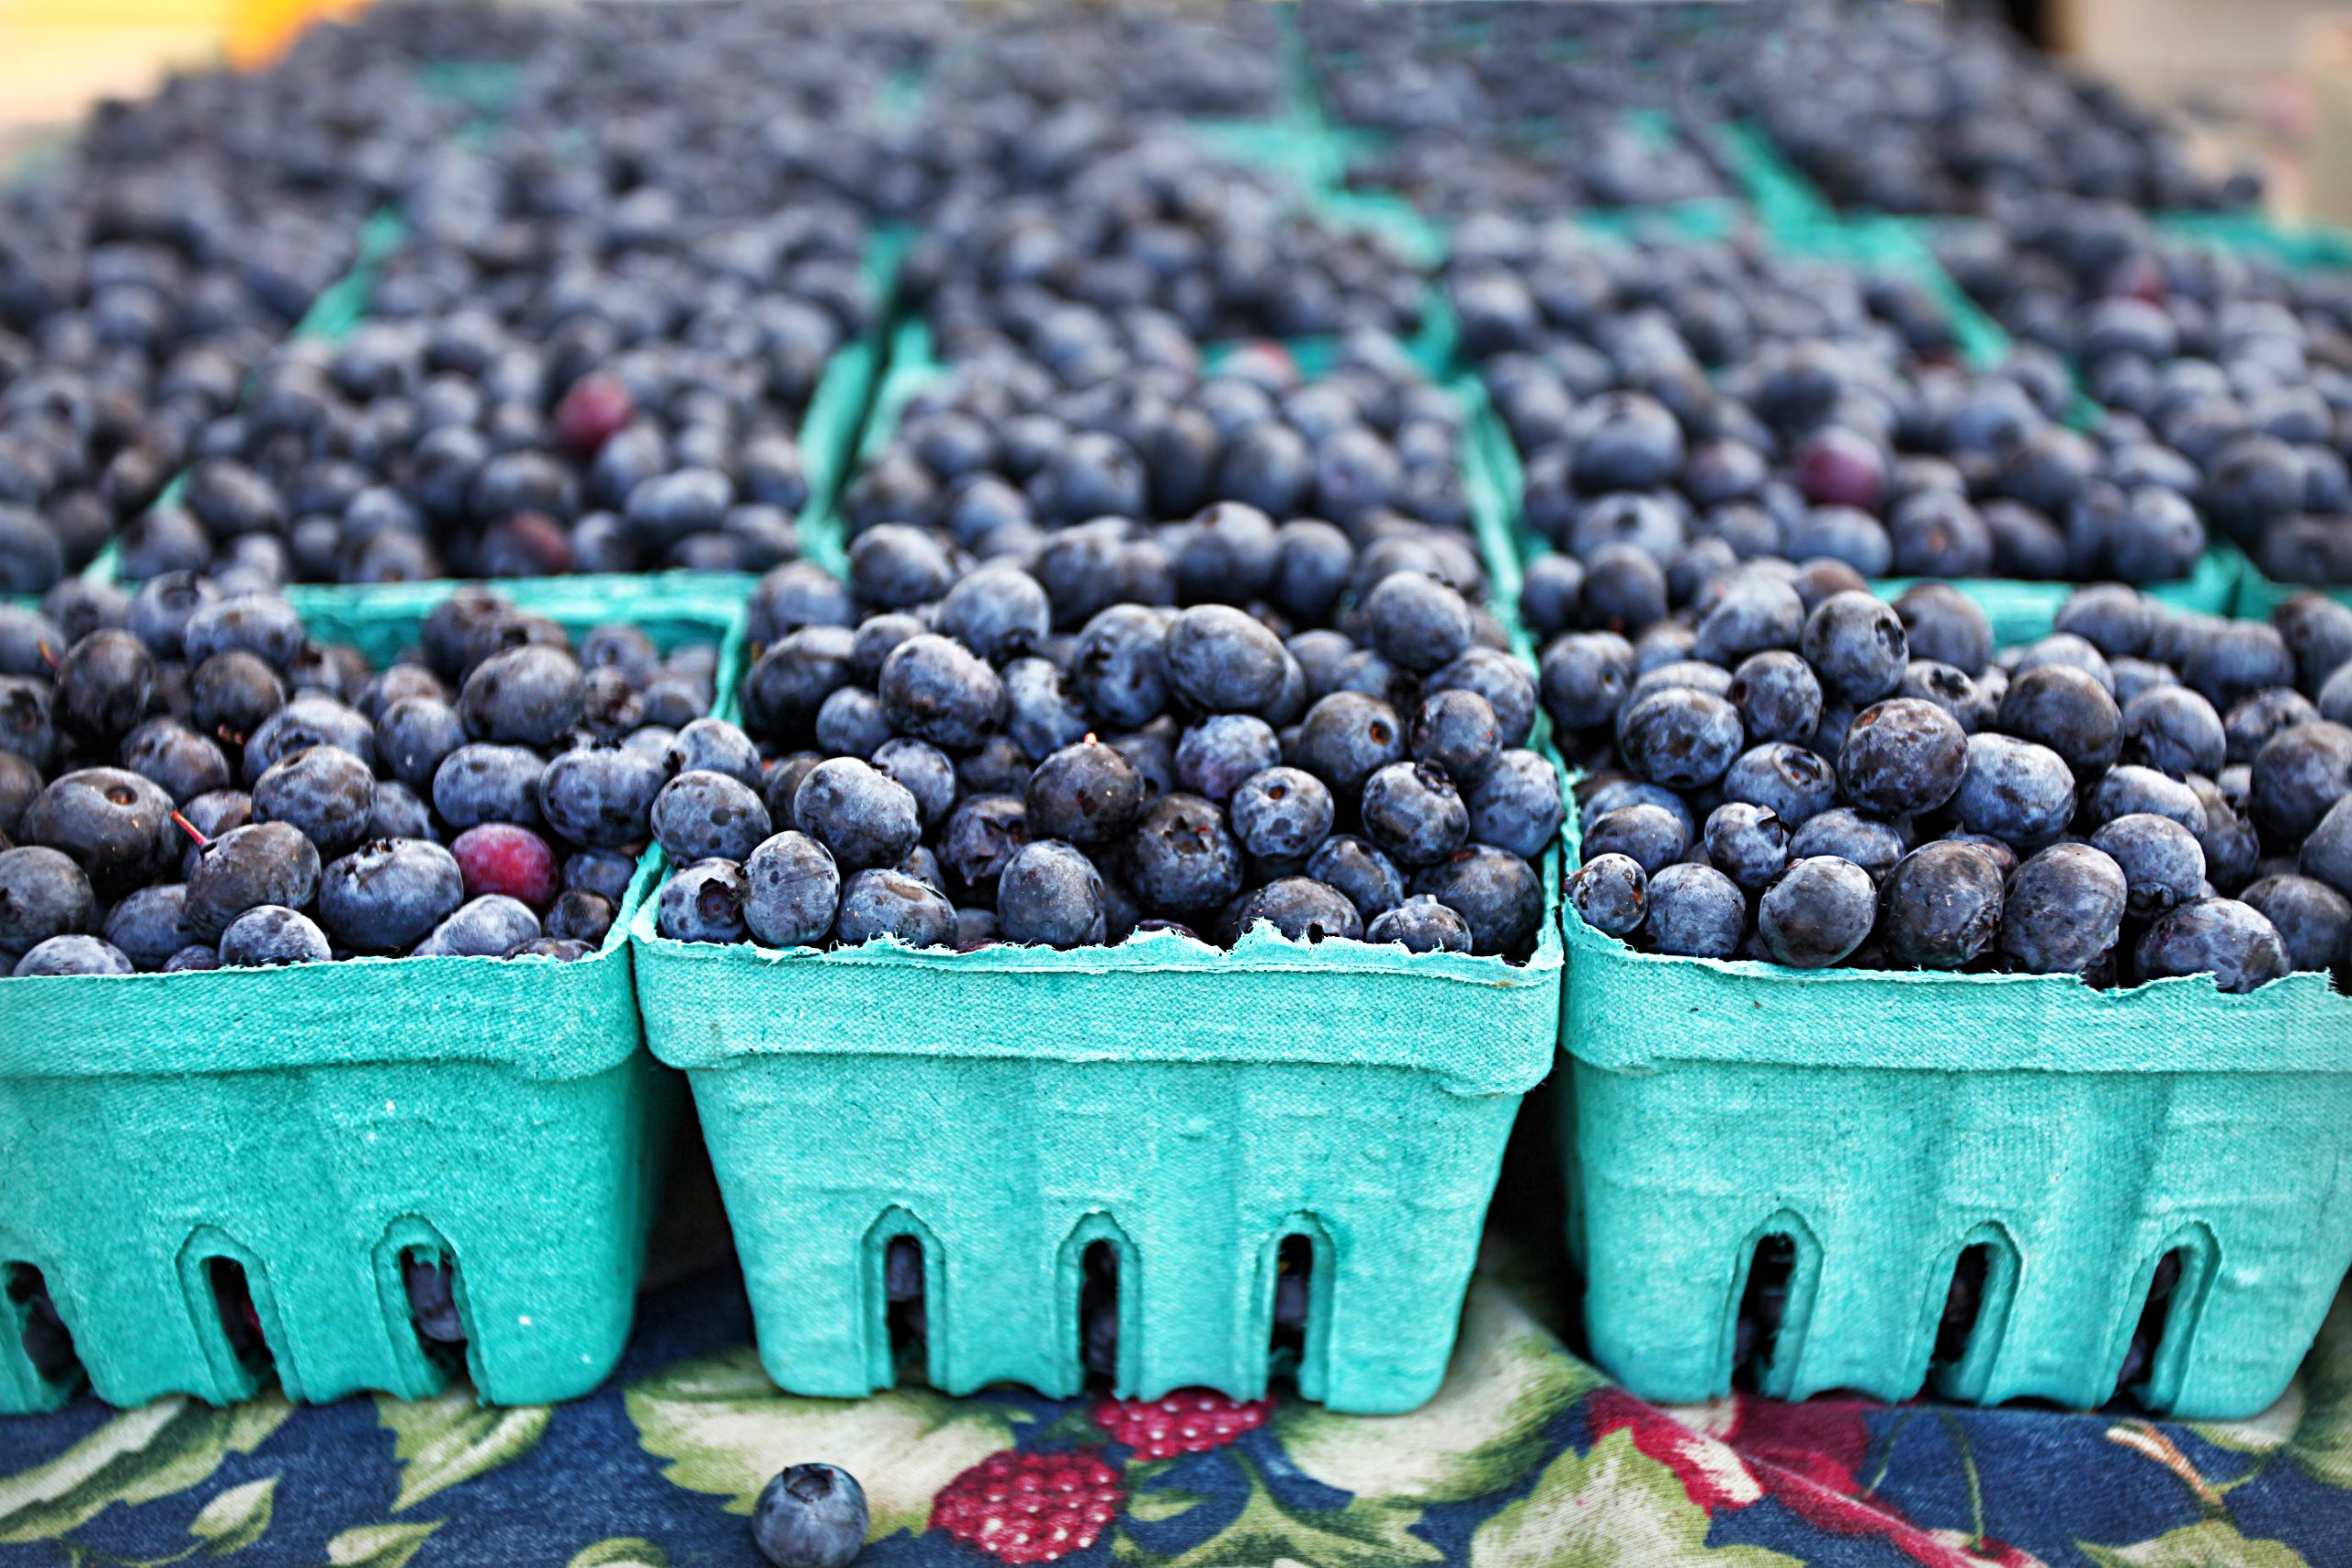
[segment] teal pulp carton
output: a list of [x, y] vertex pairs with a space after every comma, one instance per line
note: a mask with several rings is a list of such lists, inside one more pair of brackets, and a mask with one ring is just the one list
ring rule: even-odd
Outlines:
[[[1546, 915], [1526, 963], [1342, 942], [1295, 944], [1263, 928], [1226, 952], [1164, 931], [1070, 952], [1003, 945], [961, 953], [879, 943], [831, 951], [682, 943], [660, 937], [650, 900], [634, 916], [638, 995], [654, 1055], [687, 1073], [745, 1270], [763, 1368], [796, 1393], [854, 1397], [896, 1380], [886, 1260], [894, 1241], [921, 1248], [927, 1382], [955, 1394], [1009, 1381], [1058, 1396], [1079, 1392], [1089, 1248], [1105, 1247], [1116, 1280], [1116, 1391], [1147, 1398], [1193, 1384], [1255, 1398], [1268, 1387], [1277, 1272], [1306, 1263], [1309, 1320], [1294, 1365], [1299, 1392], [1339, 1411], [1387, 1414], [1420, 1405], [1441, 1382], [1504, 1145], [1522, 1094], [1546, 1074], [1559, 1009], [1558, 863], [1545, 862]], [[895, 364], [867, 437], [870, 454], [922, 379], [915, 358]]]
[[[222, 1404], [246, 1397], [273, 1373], [290, 1398], [323, 1402], [366, 1389], [419, 1397], [437, 1391], [457, 1368], [414, 1332], [401, 1279], [402, 1256], [453, 1263], [466, 1372], [485, 1402], [521, 1404], [570, 1398], [596, 1386], [620, 1355], [677, 1096], [675, 1081], [642, 1050], [628, 943], [620, 927], [587, 959], [370, 958], [277, 969], [0, 979], [0, 1168], [8, 1171], [10, 1198], [1, 1220], [0, 1413], [53, 1407], [78, 1386], [27, 1354], [35, 1281], [53, 1303], [92, 1389], [119, 1406], [179, 1393]], [[665, 647], [734, 637], [737, 615], [655, 583], [617, 594], [573, 579], [505, 587], [518, 605], [575, 629], [625, 619]], [[295, 592], [313, 637], [354, 643], [379, 662], [401, 651], [449, 584]], [[631, 910], [654, 875], [648, 863], [631, 886]]]

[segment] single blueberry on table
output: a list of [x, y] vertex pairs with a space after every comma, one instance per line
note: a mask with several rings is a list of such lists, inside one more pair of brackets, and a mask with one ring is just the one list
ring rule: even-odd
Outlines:
[[868, 1509], [861, 1486], [847, 1472], [828, 1464], [797, 1464], [785, 1469], [763, 1487], [753, 1511], [752, 1529], [756, 1549], [773, 1568], [845, 1568], [862, 1551], [868, 1529]]

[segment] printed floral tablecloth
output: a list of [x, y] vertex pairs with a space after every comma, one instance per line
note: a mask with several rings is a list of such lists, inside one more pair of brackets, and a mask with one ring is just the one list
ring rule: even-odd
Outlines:
[[122, 1568], [178, 1562], [386, 1568], [753, 1564], [745, 1516], [765, 1478], [786, 1461], [826, 1459], [860, 1476], [873, 1508], [870, 1568], [1057, 1562], [1075, 1568], [1366, 1568], [1448, 1562], [1502, 1568], [1773, 1568], [1787, 1565], [2092, 1564], [2098, 1568], [2329, 1568], [2352, 1562], [2352, 1300], [2340, 1303], [2297, 1387], [2260, 1420], [2231, 1426], [2152, 1422], [2123, 1412], [1975, 1411], [1826, 1398], [1791, 1406], [1743, 1396], [1700, 1408], [1655, 1408], [1611, 1387], [1542, 1325], [1544, 1291], [1487, 1272], [1474, 1288], [1448, 1384], [1431, 1405], [1406, 1417], [1349, 1419], [1294, 1403], [1049, 1401], [1010, 1391], [957, 1401], [916, 1389], [846, 1404], [783, 1396], [758, 1371], [738, 1278], [722, 1269], [650, 1294], [628, 1359], [598, 1396], [553, 1409], [482, 1410], [462, 1387], [424, 1404], [360, 1399], [304, 1410], [267, 1397], [225, 1412], [174, 1398], [120, 1414], [86, 1399], [52, 1416], [0, 1422], [0, 1564]]

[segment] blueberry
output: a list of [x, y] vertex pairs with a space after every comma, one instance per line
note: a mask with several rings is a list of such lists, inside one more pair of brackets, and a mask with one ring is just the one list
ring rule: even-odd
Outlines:
[[813, 725], [816, 747], [826, 754], [867, 758], [891, 737], [890, 722], [878, 698], [862, 687], [851, 685], [835, 689], [821, 703]]
[[154, 658], [140, 640], [125, 630], [99, 629], [64, 651], [53, 676], [52, 712], [56, 726], [85, 742], [102, 743], [120, 739], [145, 716], [155, 691], [156, 669]]
[[1997, 838], [2020, 850], [2037, 847], [2064, 830], [2075, 809], [2075, 780], [2064, 757], [2047, 747], [2001, 734], [1981, 733], [1968, 738], [1966, 772], [1951, 804], [1955, 815], [1966, 829]]
[[1025, 806], [1020, 797], [1002, 795], [978, 795], [967, 797], [951, 813], [941, 835], [939, 853], [946, 867], [961, 881], [969, 897], [985, 905], [993, 903], [996, 881], [1013, 852], [1031, 839]]
[[1890, 964], [1899, 966], [1957, 971], [1977, 961], [1994, 943], [2001, 922], [2006, 870], [1999, 851], [1951, 840], [1934, 840], [1901, 858], [1881, 884], [1878, 931]]
[[1741, 754], [1723, 776], [1723, 798], [1768, 807], [1792, 831], [1837, 803], [1839, 781], [1837, 773], [1823, 758], [1801, 746], [1775, 742], [1755, 747]]
[[965, 749], [978, 745], [1005, 713], [1005, 689], [996, 671], [983, 660], [948, 638], [927, 633], [906, 640], [885, 660], [878, 690], [891, 722], [903, 734], [949, 749]]
[[1724, 692], [1740, 716], [1740, 724], [1753, 740], [1791, 740], [1803, 744], [1820, 725], [1820, 684], [1808, 662], [1778, 648], [1763, 653], [1750, 653], [1731, 674], [1731, 686]]
[[2304, 841], [2299, 852], [2296, 869], [2352, 898], [2352, 797], [2338, 800]]
[[46, 769], [53, 759], [57, 739], [51, 708], [51, 693], [48, 682], [16, 676], [0, 676], [0, 750], [20, 757], [38, 769]]
[[2167, 818], [2143, 813], [2128, 813], [2110, 819], [2093, 835], [2091, 845], [2108, 854], [2123, 870], [2127, 884], [2126, 913], [2136, 919], [2150, 919], [2198, 897], [2206, 874], [2205, 860], [2197, 838], [2186, 828]]
[[1462, 786], [1474, 786], [1485, 778], [1501, 752], [1499, 731], [1492, 705], [1477, 694], [1461, 689], [1434, 692], [1425, 698], [1409, 728], [1408, 743], [1414, 760], [1437, 764]]
[[798, 1464], [786, 1468], [766, 1484], [759, 1496], [752, 1518], [752, 1536], [759, 1551], [774, 1568], [845, 1568], [864, 1547], [868, 1527], [868, 1512], [862, 1488], [847, 1472], [828, 1464]]
[[1665, 807], [1646, 802], [1637, 802], [1601, 812], [1582, 832], [1583, 852], [1588, 860], [1607, 854], [1622, 854], [1635, 861], [1652, 877], [1684, 856], [1694, 840], [1688, 820]]
[[456, 706], [466, 730], [474, 739], [496, 743], [546, 747], [582, 722], [585, 701], [585, 676], [577, 660], [567, 650], [537, 644], [527, 644], [492, 654], [466, 675]]
[[613, 901], [594, 893], [571, 887], [558, 894], [541, 922], [547, 939], [579, 941], [592, 949], [601, 946], [616, 920], [618, 909]]
[[772, 831], [768, 812], [759, 795], [744, 784], [723, 773], [692, 771], [679, 774], [663, 785], [653, 800], [650, 817], [655, 840], [675, 863], [685, 863], [713, 858], [743, 861]]
[[1084, 705], [1109, 724], [1123, 727], [1139, 727], [1159, 715], [1168, 704], [1169, 684], [1164, 658], [1167, 624], [1159, 611], [1134, 604], [1114, 604], [1089, 619], [1078, 640], [1070, 676]]
[[11, 974], [16, 977], [102, 975], [127, 975], [134, 972], [133, 961], [108, 942], [85, 934], [65, 934], [50, 938], [33, 947], [16, 963]]
[[1402, 866], [1418, 867], [1443, 861], [1469, 839], [1470, 815], [1465, 804], [1443, 772], [1422, 763], [1396, 762], [1381, 769], [1364, 782], [1361, 812], [1367, 837]]
[[998, 882], [995, 913], [1002, 940], [1066, 949], [1104, 942], [1107, 934], [1103, 882], [1098, 869], [1083, 852], [1066, 842], [1041, 839], [1018, 848], [1004, 865]]
[[2324, 972], [2352, 964], [2352, 899], [2310, 877], [2289, 873], [2266, 877], [2244, 888], [2240, 900], [2261, 914], [2279, 934], [2295, 969]]
[[1304, 875], [1277, 878], [1242, 897], [1230, 920], [1236, 941], [1261, 925], [1270, 925], [1283, 937], [1293, 942], [1317, 942], [1329, 939], [1359, 940], [1364, 935], [1361, 916], [1353, 904], [1337, 890]]
[[[531, 800], [554, 833], [588, 849], [616, 851], [642, 844], [651, 834], [651, 814], [665, 784], [662, 763], [636, 748], [596, 741], [564, 750], [540, 770], [533, 754], [513, 748], [467, 747], [454, 756], [435, 782], [435, 797], [443, 816], [458, 826], [462, 813], [469, 827], [479, 821], [531, 822]], [[463, 764], [479, 761], [484, 769], [486, 788], [478, 786]], [[450, 784], [450, 801], [442, 802], [444, 779]], [[511, 774], [504, 784], [489, 775]], [[525, 813], [500, 812], [501, 805]], [[509, 784], [519, 795], [506, 794]]]
[[1634, 652], [1631, 644], [1613, 632], [1574, 633], [1557, 639], [1544, 649], [1540, 667], [1540, 698], [1544, 710], [1562, 731], [1574, 732], [1612, 724], [1634, 678]]
[[30, 762], [14, 752], [0, 749], [0, 837], [12, 839], [19, 831], [24, 810], [43, 788], [40, 771]]
[[2320, 721], [2324, 716], [2310, 700], [2288, 687], [2274, 687], [2254, 694], [2225, 711], [2226, 763], [2249, 763], [2274, 735], [2295, 726]]
[[294, 908], [277, 904], [261, 904], [241, 912], [223, 931], [219, 942], [220, 962], [222, 967], [268, 967], [330, 961], [332, 954], [326, 936], [315, 923]]
[[1908, 847], [1902, 832], [1894, 825], [1841, 807], [1819, 812], [1795, 829], [1789, 849], [1792, 859], [1836, 857], [1858, 865], [1876, 883], [1893, 869]]
[[235, 649], [252, 654], [279, 671], [290, 669], [308, 639], [299, 615], [283, 599], [266, 593], [244, 593], [207, 602], [193, 612], [182, 628], [186, 661], [194, 668], [221, 651]]
[[300, 829], [326, 858], [345, 853], [364, 840], [373, 810], [374, 779], [364, 763], [337, 747], [317, 746], [305, 749], [271, 766], [254, 784], [252, 795], [256, 821], [285, 821]]
[[1308, 710], [1301, 725], [1295, 762], [1343, 795], [1354, 794], [1375, 771], [1401, 761], [1407, 754], [1407, 734], [1394, 709], [1385, 701], [1345, 690], [1322, 698]]
[[656, 928], [659, 934], [670, 941], [727, 942], [743, 942], [749, 931], [743, 916], [749, 890], [742, 868], [730, 862], [711, 859], [673, 872], [656, 897]]
[[1246, 779], [1280, 762], [1283, 751], [1273, 729], [1264, 720], [1249, 714], [1214, 714], [1185, 731], [1175, 751], [1176, 779], [1181, 787], [1216, 802], [1228, 799]]
[[756, 847], [741, 866], [746, 891], [741, 914], [752, 936], [766, 946], [781, 948], [819, 945], [831, 932], [838, 914], [842, 883], [837, 863], [824, 846], [798, 831], [777, 832]]
[[1297, 768], [1276, 766], [1253, 774], [1234, 792], [1229, 806], [1233, 831], [1250, 855], [1261, 860], [1297, 861], [1311, 854], [1331, 832], [1336, 808], [1330, 793], [1319, 779]]
[[[252, 736], [288, 702], [288, 693], [277, 671], [256, 655], [239, 649], [229, 649], [211, 656], [195, 668], [191, 680], [191, 718], [200, 729], [236, 744]], [[451, 729], [457, 728], [454, 712], [442, 708], [448, 714]]]
[[876, 771], [898, 782], [915, 797], [920, 817], [926, 829], [944, 819], [956, 803], [958, 785], [955, 765], [944, 752], [926, 742], [897, 737], [876, 748], [870, 760]]
[[471, 898], [447, 916], [411, 950], [415, 956], [459, 956], [499, 957], [543, 934], [538, 918], [527, 905], [503, 893]]
[[1460, 914], [1471, 929], [1474, 953], [1482, 955], [1504, 955], [1518, 950], [1532, 939], [1544, 913], [1543, 881], [1528, 863], [1509, 852], [1482, 845], [1468, 845], [1441, 863], [1421, 868], [1414, 877], [1411, 892], [1433, 897]]
[[1726, 959], [1736, 955], [1747, 927], [1747, 905], [1738, 887], [1726, 875], [1708, 866], [1680, 862], [1651, 874], [1648, 886], [1648, 913], [1642, 931], [1649, 950], [1664, 954]]
[[2224, 713], [2243, 699], [2267, 688], [2292, 686], [2296, 673], [2294, 660], [2279, 633], [2270, 626], [2246, 621], [2221, 621], [2204, 624], [2193, 637], [2178, 664], [2183, 681]]
[[2324, 721], [2293, 726], [2272, 736], [2252, 760], [2251, 815], [2256, 826], [2266, 834], [2289, 844], [2306, 839], [2335, 803], [2352, 794], [2352, 727]]
[[2092, 969], [2115, 947], [2127, 903], [2128, 885], [2123, 870], [2107, 853], [2086, 843], [2061, 843], [2038, 852], [2020, 864], [2006, 886], [2000, 944], [2003, 953], [2029, 973], [2084, 973]]
[[1474, 940], [1468, 924], [1459, 913], [1425, 894], [1411, 898], [1371, 921], [1363, 939], [1376, 944], [1398, 943], [1414, 953], [1444, 952], [1470, 953]]
[[1708, 863], [1729, 876], [1747, 893], [1756, 893], [1780, 874], [1789, 863], [1790, 830], [1770, 808], [1740, 802], [1727, 802], [1710, 814], [1702, 839]]
[[1076, 742], [1093, 728], [1070, 677], [1048, 659], [1018, 659], [1004, 666], [1004, 728], [1033, 762]]
[[1292, 664], [1279, 638], [1262, 624], [1239, 610], [1223, 604], [1203, 604], [1182, 612], [1168, 627], [1162, 654], [1170, 688], [1201, 709], [1211, 714], [1260, 714], [1272, 706], [1281, 695]]
[[1959, 723], [1939, 706], [1917, 698], [1896, 697], [1870, 705], [1858, 714], [1847, 732], [1838, 763], [1838, 778], [1848, 798], [1863, 809], [1882, 816], [1897, 817], [1929, 811], [1940, 807], [1958, 791], [1967, 767], [1967, 738]]
[[1538, 754], [1520, 748], [1502, 752], [1496, 763], [1478, 779], [1466, 795], [1472, 840], [1509, 851], [1530, 862], [1538, 860], [1558, 834], [1566, 815], [1557, 775], [1551, 764]]
[[[887, 610], [906, 609], [940, 599], [956, 581], [954, 565], [939, 543], [920, 528], [898, 524], [884, 524], [866, 530], [851, 542], [848, 563], [852, 590], [860, 603]], [[984, 657], [989, 657], [989, 649], [975, 648]], [[1043, 606], [1042, 590], [1036, 597]]]
[[2244, 994], [2289, 974], [2293, 968], [2281, 936], [2263, 915], [2242, 901], [2211, 897], [2184, 904], [2157, 919], [2141, 937], [2134, 958], [2143, 980], [2211, 974], [2218, 989], [2229, 994]]
[[852, 871], [894, 864], [920, 841], [922, 828], [914, 795], [901, 784], [855, 759], [835, 758], [819, 764], [808, 773], [793, 797], [793, 821], [797, 828], [824, 845], [844, 869]]
[[508, 822], [527, 827], [542, 819], [537, 801], [546, 766], [537, 753], [520, 746], [470, 743], [450, 753], [435, 773], [431, 792], [435, 811], [450, 827], [462, 829], [486, 822]]
[[74, 861], [57, 850], [34, 845], [0, 851], [0, 956], [16, 957], [54, 936], [87, 931], [96, 922], [96, 902], [88, 877]]
[[364, 953], [402, 953], [412, 949], [462, 904], [465, 889], [458, 861], [442, 846], [415, 839], [374, 840], [328, 864], [321, 874], [318, 890], [319, 917], [326, 929], [343, 947]]
[[1805, 609], [1795, 590], [1786, 581], [1763, 572], [1747, 572], [1736, 577], [1696, 625], [1693, 652], [1697, 658], [1732, 669], [1752, 655], [1770, 650], [1783, 650], [1796, 647], [1805, 623]]
[[1423, 674], [1456, 660], [1472, 643], [1475, 629], [1469, 606], [1456, 591], [1432, 577], [1415, 572], [1393, 572], [1373, 587], [1363, 606], [1364, 623], [1372, 648], [1396, 667]]
[[1984, 609], [1961, 591], [1942, 582], [1921, 582], [1907, 588], [1894, 602], [1894, 608], [1904, 629], [1911, 660], [1930, 660], [1952, 666], [1970, 677], [1980, 674], [1990, 661], [1994, 651], [1992, 625]]
[[176, 802], [184, 803], [196, 795], [229, 786], [234, 779], [226, 755], [218, 745], [172, 718], [154, 718], [142, 723], [123, 739], [119, 755], [123, 766], [158, 784]]
[[2227, 741], [2222, 717], [2205, 698], [2183, 685], [2159, 686], [2134, 696], [2122, 706], [2122, 760], [2144, 764], [2176, 776], [2217, 773], [2226, 761]]
[[2153, 769], [2126, 764], [2109, 770], [2090, 793], [2082, 814], [2093, 827], [2131, 813], [2149, 813], [2172, 819], [2194, 835], [2203, 833], [2207, 825], [2202, 801], [2193, 787]]
[[1639, 863], [1623, 854], [1607, 853], [1588, 860], [1567, 883], [1566, 899], [1587, 924], [1608, 935], [1625, 938], [1642, 926], [1648, 913], [1650, 881]]
[[175, 953], [200, 940], [183, 921], [187, 890], [184, 884], [167, 882], [139, 889], [127, 896], [108, 911], [104, 924], [105, 940], [130, 959], [135, 968], [143, 971], [157, 971]]
[[336, 701], [311, 694], [298, 694], [259, 725], [245, 740], [243, 765], [245, 781], [250, 787], [268, 767], [307, 747], [330, 744], [351, 753], [372, 770], [377, 761], [372, 725], [360, 714]]
[[1684, 686], [1657, 691], [1625, 706], [1617, 718], [1617, 745], [1627, 765], [1648, 782], [1685, 789], [1718, 783], [1739, 753], [1744, 734], [1736, 709], [1724, 698]]
[[1816, 604], [1805, 621], [1798, 649], [1815, 671], [1826, 696], [1860, 704], [1874, 702], [1896, 691], [1909, 657], [1907, 638], [1895, 609], [1866, 592], [1846, 592], [1832, 594]]
[[1869, 873], [1851, 862], [1832, 854], [1796, 859], [1770, 881], [1757, 900], [1757, 930], [1764, 947], [1776, 962], [1793, 967], [1820, 968], [1836, 964], [1852, 953], [1869, 935], [1875, 920], [1876, 887]]
[[837, 941], [850, 946], [889, 936], [916, 948], [942, 946], [953, 940], [956, 913], [946, 898], [933, 887], [895, 870], [867, 869], [854, 872], [844, 884], [834, 933]]
[[169, 819], [175, 804], [158, 784], [138, 774], [114, 768], [88, 768], [68, 773], [51, 782], [25, 809], [18, 827], [25, 841], [62, 851], [79, 864], [100, 897], [114, 897], [158, 878], [178, 860], [177, 830]]
[[[939, 599], [938, 628], [989, 661], [1001, 665], [1012, 660], [1038, 652], [1051, 630], [1051, 607], [1044, 589], [1023, 570], [1001, 561], [982, 566], [956, 581]], [[860, 538], [860, 545], [884, 530], [876, 529]]]
[[1160, 797], [1145, 807], [1127, 846], [1125, 877], [1148, 908], [1176, 915], [1198, 913], [1221, 907], [1242, 889], [1243, 852], [1216, 805], [1196, 795], [1180, 793]]
[[1539, 709], [1537, 678], [1515, 657], [1498, 649], [1481, 645], [1471, 648], [1456, 659], [1428, 675], [1422, 682], [1421, 695], [1450, 690], [1472, 691], [1484, 697], [1496, 714], [1498, 744], [1505, 748], [1526, 745]]
[[1324, 839], [1306, 858], [1306, 875], [1338, 889], [1353, 903], [1365, 921], [1371, 921], [1403, 901], [1406, 892], [1403, 875], [1390, 859], [1364, 840], [1350, 835], [1337, 835]]

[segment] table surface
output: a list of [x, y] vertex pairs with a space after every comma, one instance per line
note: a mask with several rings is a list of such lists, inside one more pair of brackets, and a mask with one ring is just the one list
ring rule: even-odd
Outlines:
[[[753, 1564], [745, 1516], [764, 1479], [786, 1462], [829, 1460], [860, 1476], [872, 1505], [873, 1534], [861, 1568], [976, 1568], [993, 1560], [1127, 1568], [1363, 1568], [1458, 1562], [1495, 1568], [1775, 1568], [1787, 1564], [2261, 1568], [2352, 1564], [2352, 1297], [2339, 1304], [2296, 1387], [2260, 1420], [2231, 1425], [2150, 1422], [2123, 1408], [2087, 1414], [1817, 1399], [1792, 1406], [1742, 1395], [1703, 1407], [1658, 1408], [1615, 1390], [1545, 1325], [1560, 1292], [1491, 1255], [1472, 1291], [1448, 1384], [1432, 1404], [1408, 1416], [1351, 1419], [1291, 1401], [1165, 1413], [1096, 1398], [1055, 1402], [1008, 1389], [957, 1401], [915, 1388], [848, 1403], [779, 1393], [758, 1371], [738, 1274], [711, 1268], [649, 1293], [626, 1362], [596, 1396], [558, 1408], [480, 1409], [463, 1387], [415, 1404], [367, 1397], [301, 1409], [267, 1396], [227, 1413], [175, 1398], [120, 1414], [85, 1398], [54, 1416], [0, 1422], [0, 1563], [146, 1568], [180, 1561], [357, 1568]], [[1030, 1492], [1074, 1485], [1103, 1505], [1109, 1523], [992, 1560], [944, 1526], [993, 1485], [999, 1511]]]

